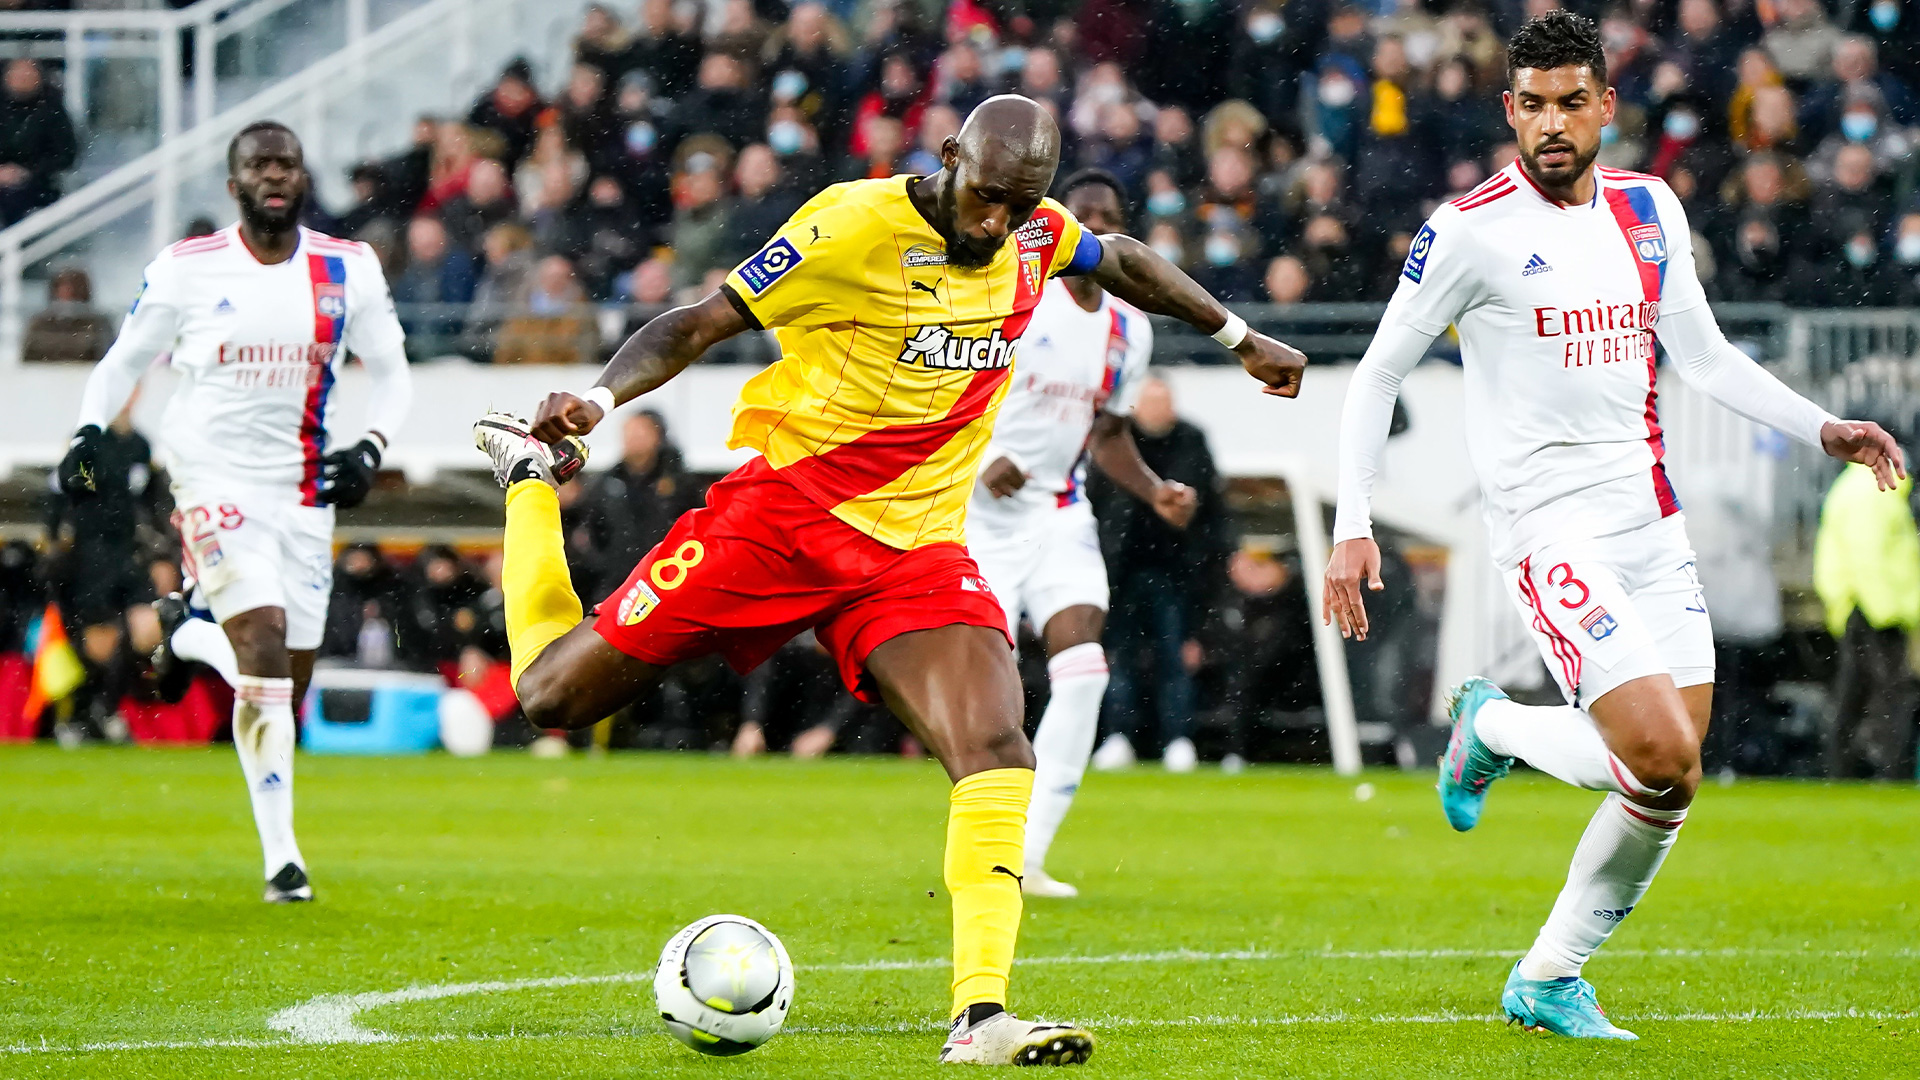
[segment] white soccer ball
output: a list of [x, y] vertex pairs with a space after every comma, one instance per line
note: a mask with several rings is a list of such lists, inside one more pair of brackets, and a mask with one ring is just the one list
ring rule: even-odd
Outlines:
[[764, 1043], [781, 1029], [791, 1004], [794, 986], [793, 966], [780, 940], [760, 924], [742, 916], [719, 914], [701, 919], [678, 932], [666, 944], [653, 977], [658, 1010], [670, 1033], [697, 1052], [721, 1057], [742, 1054]]

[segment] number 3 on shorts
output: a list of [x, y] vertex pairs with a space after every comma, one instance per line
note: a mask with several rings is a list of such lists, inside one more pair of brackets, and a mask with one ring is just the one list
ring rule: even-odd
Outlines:
[[[704, 547], [698, 540], [687, 540], [679, 546], [671, 556], [656, 560], [650, 569], [650, 577], [654, 585], [661, 590], [673, 590], [683, 584], [691, 570], [704, 559]], [[675, 572], [669, 577], [666, 572], [671, 567]]]

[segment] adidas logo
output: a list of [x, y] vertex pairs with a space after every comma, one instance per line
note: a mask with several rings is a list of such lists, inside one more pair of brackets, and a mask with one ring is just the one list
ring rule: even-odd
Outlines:
[[257, 790], [263, 792], [276, 790], [285, 786], [285, 780], [276, 772], [271, 773], [260, 782]]
[[215, 313], [230, 312], [234, 310], [234, 306], [228, 298], [223, 297], [215, 307]]
[[1536, 253], [1530, 259], [1523, 268], [1522, 277], [1532, 276], [1536, 274], [1551, 271], [1552, 267], [1548, 264]]

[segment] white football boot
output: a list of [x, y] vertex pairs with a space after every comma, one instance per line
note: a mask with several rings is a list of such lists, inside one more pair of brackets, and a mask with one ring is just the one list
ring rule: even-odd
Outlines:
[[1163, 751], [1162, 764], [1167, 772], [1181, 774], [1194, 772], [1197, 764], [1197, 751], [1191, 740], [1185, 737], [1181, 737], [1169, 742]]
[[1107, 737], [1091, 756], [1090, 763], [1096, 771], [1116, 771], [1132, 767], [1136, 762], [1135, 751], [1127, 737], [1115, 731]]
[[1037, 897], [1069, 899], [1078, 897], [1078, 890], [1074, 885], [1055, 879], [1042, 868], [1028, 864], [1021, 879], [1021, 887], [1024, 894]]
[[1094, 1041], [1091, 1033], [1076, 1025], [1023, 1021], [1008, 1012], [1001, 1012], [976, 1023], [968, 1024], [965, 1014], [955, 1020], [939, 1059], [942, 1064], [1007, 1065], [1072, 1065], [1085, 1063], [1093, 1053]]
[[472, 426], [476, 447], [489, 455], [497, 482], [505, 489], [521, 479], [539, 479], [556, 488], [568, 482], [584, 465], [588, 456], [586, 443], [576, 436], [567, 436], [558, 443], [550, 446], [533, 437], [526, 419], [508, 413], [494, 412], [484, 416]]

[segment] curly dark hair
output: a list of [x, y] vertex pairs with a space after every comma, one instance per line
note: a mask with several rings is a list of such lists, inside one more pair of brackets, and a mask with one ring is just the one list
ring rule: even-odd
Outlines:
[[1113, 191], [1118, 201], [1124, 223], [1131, 198], [1121, 181], [1110, 171], [1095, 167], [1079, 169], [1060, 183], [1058, 198], [1063, 204], [1073, 192], [1079, 188], [1090, 185], [1105, 186]]
[[1529, 20], [1516, 31], [1508, 43], [1508, 74], [1510, 86], [1516, 71], [1523, 68], [1545, 70], [1568, 66], [1587, 66], [1604, 87], [1607, 80], [1607, 61], [1597, 26], [1593, 20], [1556, 8]]

